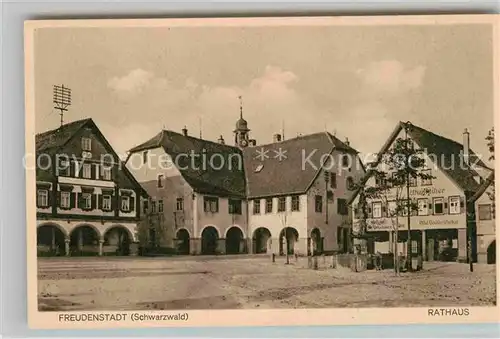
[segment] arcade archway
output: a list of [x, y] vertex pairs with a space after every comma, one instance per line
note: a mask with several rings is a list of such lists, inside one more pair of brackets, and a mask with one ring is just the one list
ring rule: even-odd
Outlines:
[[183, 254], [185, 255], [190, 253], [190, 237], [189, 232], [185, 229], [179, 229], [176, 234], [177, 244], [177, 250], [178, 254]]
[[38, 255], [59, 256], [65, 255], [65, 234], [62, 229], [58, 225], [52, 224], [47, 224], [37, 227], [37, 241]]
[[255, 229], [253, 236], [253, 241], [254, 253], [267, 253], [267, 251], [269, 247], [269, 241], [271, 238], [271, 234], [269, 230], [269, 229], [262, 227]]
[[113, 255], [124, 256], [128, 256], [130, 253], [130, 249], [131, 237], [128, 230], [122, 226], [114, 226], [107, 230], [104, 236], [103, 250], [104, 254]]
[[280, 233], [279, 242], [280, 240], [280, 255], [290, 254], [294, 254], [295, 252], [295, 244], [298, 240], [299, 236], [298, 232], [295, 228], [291, 227], [285, 227]]
[[219, 238], [219, 234], [216, 228], [212, 226], [208, 226], [202, 231], [202, 235], [201, 236], [202, 240], [201, 253], [204, 254], [216, 254], [217, 252], [217, 245]]
[[487, 251], [487, 263], [490, 264], [496, 264], [496, 240], [493, 240], [491, 244], [488, 246]]
[[83, 225], [77, 227], [73, 229], [70, 235], [70, 251], [72, 256], [91, 256], [99, 254], [99, 235], [96, 229], [88, 225]]
[[226, 241], [225, 239], [226, 247], [226, 254], [237, 254], [244, 253], [245, 251], [244, 235], [242, 231], [239, 227], [234, 226], [230, 228], [229, 228], [226, 234]]

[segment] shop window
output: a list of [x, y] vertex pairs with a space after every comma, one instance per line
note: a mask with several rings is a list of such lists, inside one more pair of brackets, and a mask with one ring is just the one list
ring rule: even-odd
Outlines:
[[492, 218], [492, 211], [491, 204], [479, 204], [478, 207], [479, 220], [491, 220]]
[[456, 196], [457, 197], [449, 197], [449, 203], [448, 201], [449, 210], [449, 214], [460, 214], [461, 210], [460, 201], [460, 197]]
[[433, 201], [433, 214], [436, 215], [440, 215], [444, 214], [444, 198], [434, 198]]

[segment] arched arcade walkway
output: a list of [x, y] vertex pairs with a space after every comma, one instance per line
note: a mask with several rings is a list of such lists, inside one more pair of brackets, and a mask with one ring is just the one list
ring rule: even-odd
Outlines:
[[294, 254], [295, 252], [295, 245], [299, 238], [299, 236], [298, 232], [295, 228], [291, 227], [285, 227], [280, 233], [279, 239], [280, 247], [279, 249], [280, 255], [290, 254]]
[[240, 254], [246, 252], [246, 245], [244, 235], [241, 229], [236, 226], [231, 226], [227, 231], [225, 240], [226, 254]]
[[263, 227], [259, 227], [254, 231], [253, 236], [252, 242], [253, 244], [253, 252], [257, 254], [262, 253], [267, 253], [270, 245], [269, 242], [271, 238], [271, 233], [268, 228]]
[[219, 234], [218, 230], [214, 227], [212, 226], [208, 226], [203, 229], [201, 236], [201, 254], [205, 254], [208, 255], [213, 254], [217, 254], [218, 246]]

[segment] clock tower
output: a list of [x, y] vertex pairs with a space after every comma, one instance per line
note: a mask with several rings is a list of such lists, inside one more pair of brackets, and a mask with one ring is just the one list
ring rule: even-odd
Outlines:
[[247, 122], [244, 118], [243, 120], [242, 105], [242, 98], [243, 97], [239, 96], [240, 102], [240, 117], [236, 123], [236, 128], [233, 132], [235, 136], [235, 145], [242, 148], [247, 147], [249, 144], [249, 131]]

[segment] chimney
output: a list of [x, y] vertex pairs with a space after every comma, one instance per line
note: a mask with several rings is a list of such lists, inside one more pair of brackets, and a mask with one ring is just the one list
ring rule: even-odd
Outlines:
[[463, 153], [464, 161], [466, 165], [469, 165], [470, 161], [469, 162], [470, 148], [470, 135], [467, 129], [467, 127], [464, 131], [463, 136]]
[[281, 134], [274, 134], [273, 137], [273, 142], [281, 142]]
[[256, 146], [256, 140], [254, 139], [250, 139], [249, 141], [249, 145], [252, 146]]
[[183, 129], [182, 128], [182, 133], [184, 136], [188, 136], [188, 131], [185, 125]]
[[350, 146], [350, 143], [347, 137], [346, 138], [344, 143], [348, 146]]
[[221, 134], [218, 140], [219, 143], [221, 144], [225, 144], [225, 141], [222, 135]]

